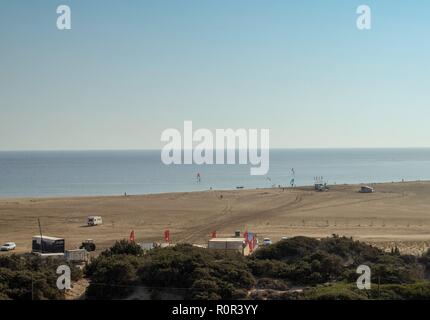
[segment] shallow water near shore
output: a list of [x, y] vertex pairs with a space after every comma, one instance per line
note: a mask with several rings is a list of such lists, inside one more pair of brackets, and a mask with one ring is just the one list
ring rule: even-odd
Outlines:
[[[276, 149], [270, 151], [270, 170], [266, 176], [250, 176], [250, 165], [179, 165], [165, 166], [160, 159], [160, 151], [153, 150], [137, 151], [23, 151], [0, 152], [0, 197], [35, 197], [101, 195], [139, 194], [190, 191], [199, 191], [212, 189], [234, 189], [239, 186], [246, 188], [262, 188], [281, 185], [288, 186], [293, 178], [297, 186], [312, 185], [316, 176], [322, 177], [327, 184], [361, 183], [426, 180], [430, 180], [430, 149]], [[196, 178], [200, 172], [201, 182]]]

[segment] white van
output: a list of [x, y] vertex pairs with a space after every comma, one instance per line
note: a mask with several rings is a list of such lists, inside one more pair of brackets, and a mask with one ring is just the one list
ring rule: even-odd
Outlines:
[[102, 217], [98, 216], [89, 216], [87, 219], [87, 225], [90, 226], [94, 226], [101, 225], [102, 223]]

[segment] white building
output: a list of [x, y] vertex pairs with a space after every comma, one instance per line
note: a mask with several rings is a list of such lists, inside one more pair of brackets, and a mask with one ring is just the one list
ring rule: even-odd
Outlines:
[[208, 249], [236, 251], [239, 252], [244, 255], [249, 255], [252, 251], [252, 250], [249, 243], [245, 242], [244, 238], [239, 238], [235, 237], [237, 238], [213, 238], [208, 241]]

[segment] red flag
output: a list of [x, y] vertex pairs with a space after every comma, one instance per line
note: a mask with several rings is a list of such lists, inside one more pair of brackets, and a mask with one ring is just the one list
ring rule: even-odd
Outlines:
[[248, 231], [245, 231], [244, 234], [245, 243], [248, 243]]
[[170, 242], [170, 232], [169, 230], [165, 230], [164, 235], [164, 239], [166, 242]]
[[217, 236], [216, 231], [213, 231], [211, 235], [211, 238], [216, 238]]
[[135, 234], [134, 230], [132, 230], [130, 236], [130, 242], [135, 242]]
[[252, 237], [252, 240], [249, 242], [250, 252], [254, 252], [252, 251], [256, 248], [257, 244], [257, 240], [254, 234]]

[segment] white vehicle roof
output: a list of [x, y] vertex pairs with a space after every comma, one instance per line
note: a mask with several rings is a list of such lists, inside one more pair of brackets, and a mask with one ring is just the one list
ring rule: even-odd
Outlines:
[[[64, 240], [64, 238], [59, 238], [47, 236], [42, 236], [43, 239], [48, 240], [54, 240], [52, 241], [59, 240]], [[39, 239], [42, 237], [39, 235], [35, 235], [37, 236], [33, 236], [33, 239]]]
[[15, 243], [13, 242], [8, 242], [4, 243], [4, 246], [15, 245]]

